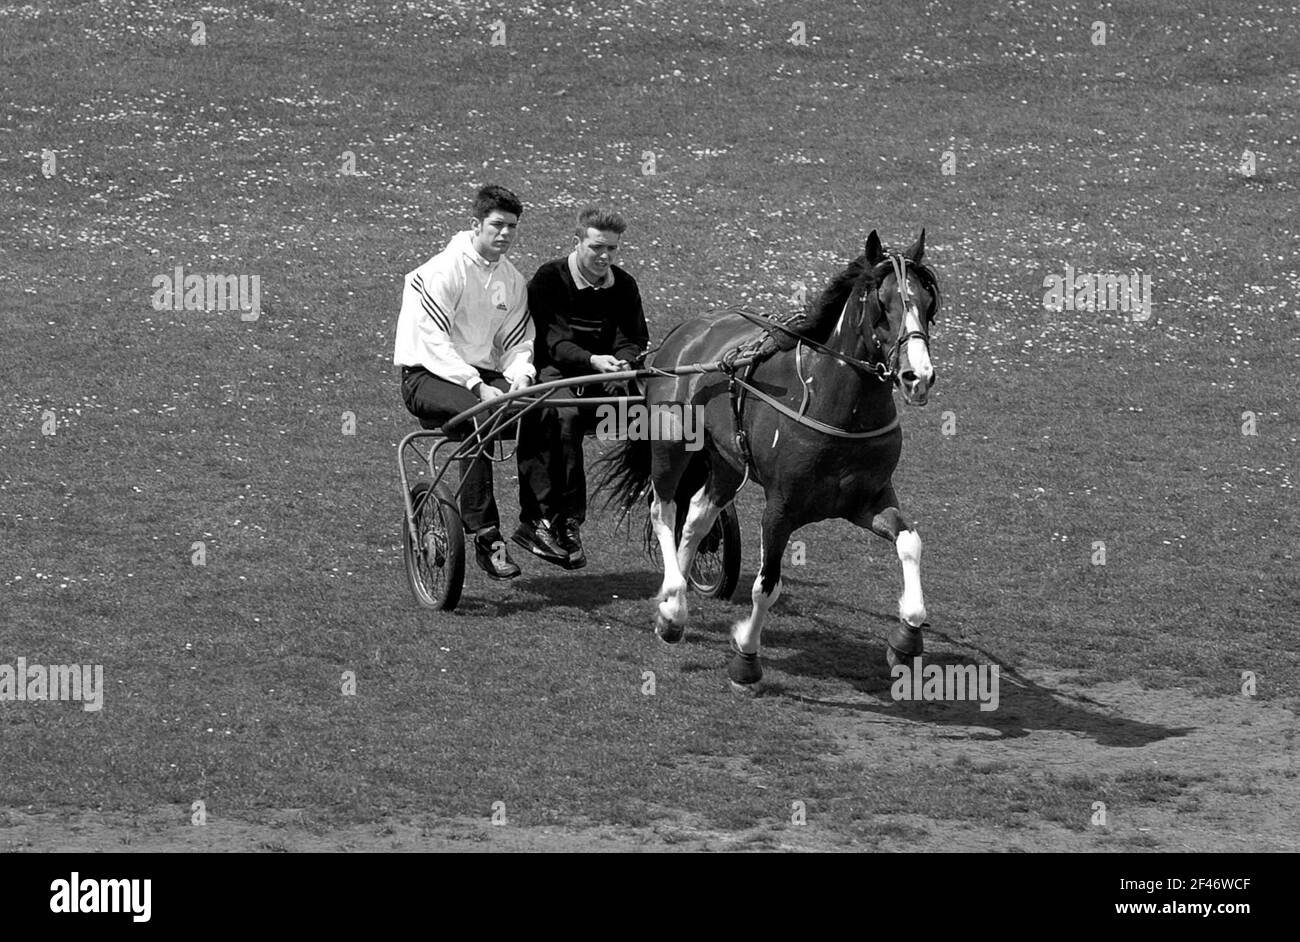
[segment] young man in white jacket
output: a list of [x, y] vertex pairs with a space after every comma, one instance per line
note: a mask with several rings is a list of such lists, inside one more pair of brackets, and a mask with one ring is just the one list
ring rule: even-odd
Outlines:
[[[485, 186], [476, 193], [470, 229], [456, 234], [440, 252], [406, 276], [393, 360], [402, 370], [402, 395], [407, 408], [427, 428], [434, 428], [473, 405], [531, 385], [535, 375], [533, 356], [535, 332], [528, 310], [526, 280], [505, 256], [516, 236], [523, 205], [511, 191], [499, 186]], [[484, 457], [462, 466], [461, 514], [467, 531], [473, 532], [477, 563], [494, 579], [510, 579], [520, 574], [501, 537], [499, 516], [493, 493], [491, 461]]]

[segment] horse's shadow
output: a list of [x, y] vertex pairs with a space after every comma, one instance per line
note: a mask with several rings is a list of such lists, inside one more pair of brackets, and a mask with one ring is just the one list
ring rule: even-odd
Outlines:
[[[859, 609], [821, 596], [815, 603], [796, 592], [782, 597], [764, 634], [764, 647], [795, 652], [781, 658], [768, 658], [762, 696], [924, 724], [932, 728], [954, 727], [947, 738], [985, 740], [1021, 738], [1033, 731], [1060, 731], [1085, 735], [1105, 746], [1138, 747], [1191, 732], [1193, 727], [1171, 727], [1129, 719], [1085, 695], [1055, 689], [1023, 677], [1014, 666], [963, 638], [963, 623], [946, 618], [943, 631], [927, 628], [931, 652], [924, 656], [922, 665], [997, 665], [1000, 671], [997, 709], [981, 710], [978, 700], [949, 701], [893, 700], [894, 678], [886, 661], [886, 637], [898, 616], [873, 609]], [[513, 583], [516, 591], [505, 597], [480, 592], [462, 601], [460, 609], [467, 614], [500, 617], [535, 613], [541, 607], [574, 608], [590, 613], [622, 602], [645, 606], [660, 584], [661, 573], [647, 569], [613, 573], [530, 572]], [[693, 623], [683, 644], [682, 672], [716, 671], [720, 673], [731, 653], [727, 626], [707, 617]], [[772, 676], [775, 672], [808, 680], [848, 684], [863, 698], [841, 698], [800, 691]], [[648, 607], [631, 620], [620, 611], [606, 611], [602, 617], [633, 630], [646, 631], [651, 621]], [[935, 642], [968, 650], [968, 656], [950, 652], [933, 653]], [[748, 609], [748, 600], [739, 588], [728, 608]], [[845, 625], [869, 622], [879, 629], [870, 633], [845, 629]], [[825, 584], [801, 578], [788, 588], [816, 588]], [[798, 630], [781, 627], [789, 616], [804, 621]], [[838, 618], [820, 614], [830, 609]]]
[[[586, 612], [592, 612], [623, 600], [645, 601], [653, 595], [659, 586], [660, 576], [649, 570], [612, 573], [606, 571], [589, 573], [569, 572], [556, 568], [553, 573], [542, 570], [530, 571], [513, 581], [509, 595], [495, 594], [488, 591], [474, 593], [462, 599], [458, 609], [463, 613], [496, 617], [506, 617], [526, 613], [536, 613], [539, 608], [576, 608]], [[537, 566], [551, 568], [549, 564], [537, 560]]]
[[[954, 618], [945, 618], [944, 631], [926, 628], [931, 651], [922, 660], [922, 666], [983, 665], [999, 667], [997, 708], [981, 709], [979, 700], [894, 700], [895, 678], [886, 660], [886, 636], [897, 622], [896, 614], [854, 607], [823, 597], [814, 603], [797, 592], [783, 596], [763, 637], [765, 648], [793, 650], [793, 655], [767, 659], [768, 674], [761, 689], [763, 698], [780, 697], [790, 700], [939, 727], [955, 727], [945, 738], [987, 740], [1021, 738], [1033, 731], [1060, 731], [1085, 735], [1105, 746], [1140, 747], [1163, 739], [1186, 736], [1195, 727], [1173, 727], [1132, 720], [1086, 695], [1059, 690], [1026, 678], [1014, 666], [962, 637], [966, 626]], [[730, 637], [725, 627], [705, 624], [688, 633], [687, 641], [705, 645], [717, 652], [716, 658], [689, 660], [681, 666], [685, 672], [716, 670], [730, 657]], [[850, 685], [863, 699], [831, 697], [796, 690], [772, 676], [777, 671], [791, 676]], [[847, 630], [844, 625], [871, 622], [880, 629], [870, 633]], [[966, 649], [970, 655], [953, 652], [934, 653], [935, 642]], [[801, 618], [805, 624], [797, 630], [781, 627], [787, 617]], [[801, 578], [787, 587], [816, 587], [823, 584]], [[842, 616], [833, 619], [820, 613], [829, 609]]]
[[[841, 623], [808, 611], [793, 600], [783, 614], [801, 617], [815, 629], [782, 630], [778, 621], [765, 634], [764, 641], [774, 647], [796, 649], [793, 655], [770, 663], [780, 671], [795, 676], [844, 682], [871, 699], [841, 699], [796, 692], [778, 682], [767, 685], [765, 695], [942, 727], [949, 726], [966, 728], [948, 738], [997, 740], [1024, 737], [1032, 731], [1060, 731], [1086, 735], [1101, 745], [1138, 748], [1163, 739], [1186, 736], [1195, 727], [1173, 727], [1130, 719], [1086, 695], [1058, 690], [1026, 678], [1012, 665], [962, 637], [964, 626], [959, 620], [945, 619], [944, 631], [926, 628], [931, 651], [937, 641], [969, 650], [967, 657], [955, 652], [926, 653], [922, 666], [983, 665], [999, 667], [997, 708], [982, 710], [979, 700], [894, 700], [895, 676], [887, 662], [885, 636], [898, 620], [896, 615], [874, 610], [855, 610], [840, 603], [818, 601], [817, 608], [834, 607], [850, 614], [859, 625], [867, 620], [879, 626], [879, 633], [847, 632]], [[981, 731], [966, 732], [973, 726]], [[902, 683], [900, 693], [909, 689]]]
[[[457, 608], [464, 613], [501, 617], [536, 611], [539, 606], [576, 608], [589, 612], [622, 601], [649, 602], [659, 589], [662, 579], [662, 571], [649, 569], [610, 572], [566, 571], [541, 561], [529, 559], [536, 566], [510, 584], [511, 592], [506, 596], [489, 588], [467, 592]], [[730, 601], [712, 600], [708, 604], [749, 608], [750, 603], [746, 589], [752, 582], [752, 575], [743, 574]], [[825, 587], [828, 583], [802, 579], [799, 584], [814, 588]], [[691, 595], [692, 607], [700, 605], [699, 597]], [[644, 622], [649, 623], [652, 617], [647, 611]]]

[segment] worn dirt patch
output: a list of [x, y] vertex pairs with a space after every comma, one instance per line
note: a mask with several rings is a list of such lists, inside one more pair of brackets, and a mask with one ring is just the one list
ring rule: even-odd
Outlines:
[[899, 703], [855, 691], [819, 717], [819, 724], [843, 746], [845, 758], [885, 765], [928, 763], [938, 766], [963, 761], [1069, 776], [1110, 776], [1153, 771], [1193, 781], [1177, 800], [1145, 804], [1108, 815], [1107, 826], [1077, 830], [1027, 818], [1023, 827], [1005, 828], [923, 819], [913, 824], [928, 836], [911, 835], [910, 850], [1022, 850], [1295, 851], [1300, 848], [1300, 765], [1297, 761], [1297, 715], [1292, 705], [1241, 697], [1205, 697], [1180, 688], [1149, 690], [1129, 681], [1084, 687], [1071, 682], [1064, 672], [1038, 672], [1003, 677], [1000, 709], [982, 714], [974, 704]]
[[1064, 673], [1043, 673], [1003, 679], [1002, 705], [994, 713], [981, 713], [970, 704], [900, 704], [859, 692], [827, 705], [816, 720], [843, 748], [836, 761], [863, 760], [884, 768], [962, 761], [1068, 775], [1113, 775], [1151, 769], [1195, 779], [1178, 801], [1148, 803], [1111, 816], [1107, 826], [1073, 829], [1028, 815], [1015, 828], [908, 814], [872, 816], [869, 838], [822, 828], [814, 815], [805, 826], [776, 826], [724, 833], [681, 820], [640, 828], [609, 826], [495, 827], [487, 819], [451, 819], [418, 825], [398, 820], [329, 830], [312, 825], [300, 811], [284, 810], [270, 824], [211, 817], [204, 827], [188, 825], [188, 811], [171, 808], [144, 815], [4, 812], [0, 849], [7, 852], [629, 852], [728, 851], [1300, 851], [1300, 775], [1296, 755], [1296, 715], [1289, 706], [1249, 698], [1203, 697], [1181, 689], [1148, 690], [1130, 682], [1084, 687], [1072, 684]]

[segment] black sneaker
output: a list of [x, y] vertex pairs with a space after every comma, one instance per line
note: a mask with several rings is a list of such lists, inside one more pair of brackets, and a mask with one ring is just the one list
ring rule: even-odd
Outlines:
[[558, 532], [551, 522], [543, 518], [536, 521], [521, 520], [520, 524], [511, 538], [518, 545], [544, 560], [553, 564], [567, 567], [569, 555], [568, 551], [560, 541]]
[[511, 558], [498, 528], [492, 527], [476, 533], [474, 540], [475, 553], [478, 564], [490, 578], [503, 581], [515, 578], [521, 574], [521, 569]]
[[568, 520], [564, 523], [560, 537], [560, 544], [568, 553], [568, 561], [565, 568], [576, 570], [584, 567], [587, 561], [581, 538], [579, 522]]

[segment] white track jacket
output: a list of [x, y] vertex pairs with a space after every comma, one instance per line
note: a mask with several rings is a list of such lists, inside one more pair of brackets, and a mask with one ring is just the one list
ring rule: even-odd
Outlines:
[[511, 382], [522, 376], [536, 377], [533, 356], [535, 330], [527, 308], [527, 286], [522, 275], [505, 256], [490, 264], [472, 248], [472, 230], [457, 232], [444, 249], [406, 276], [394, 351], [394, 363], [400, 366], [421, 366], [440, 378], [472, 388], [480, 379], [478, 368], [498, 370]]

